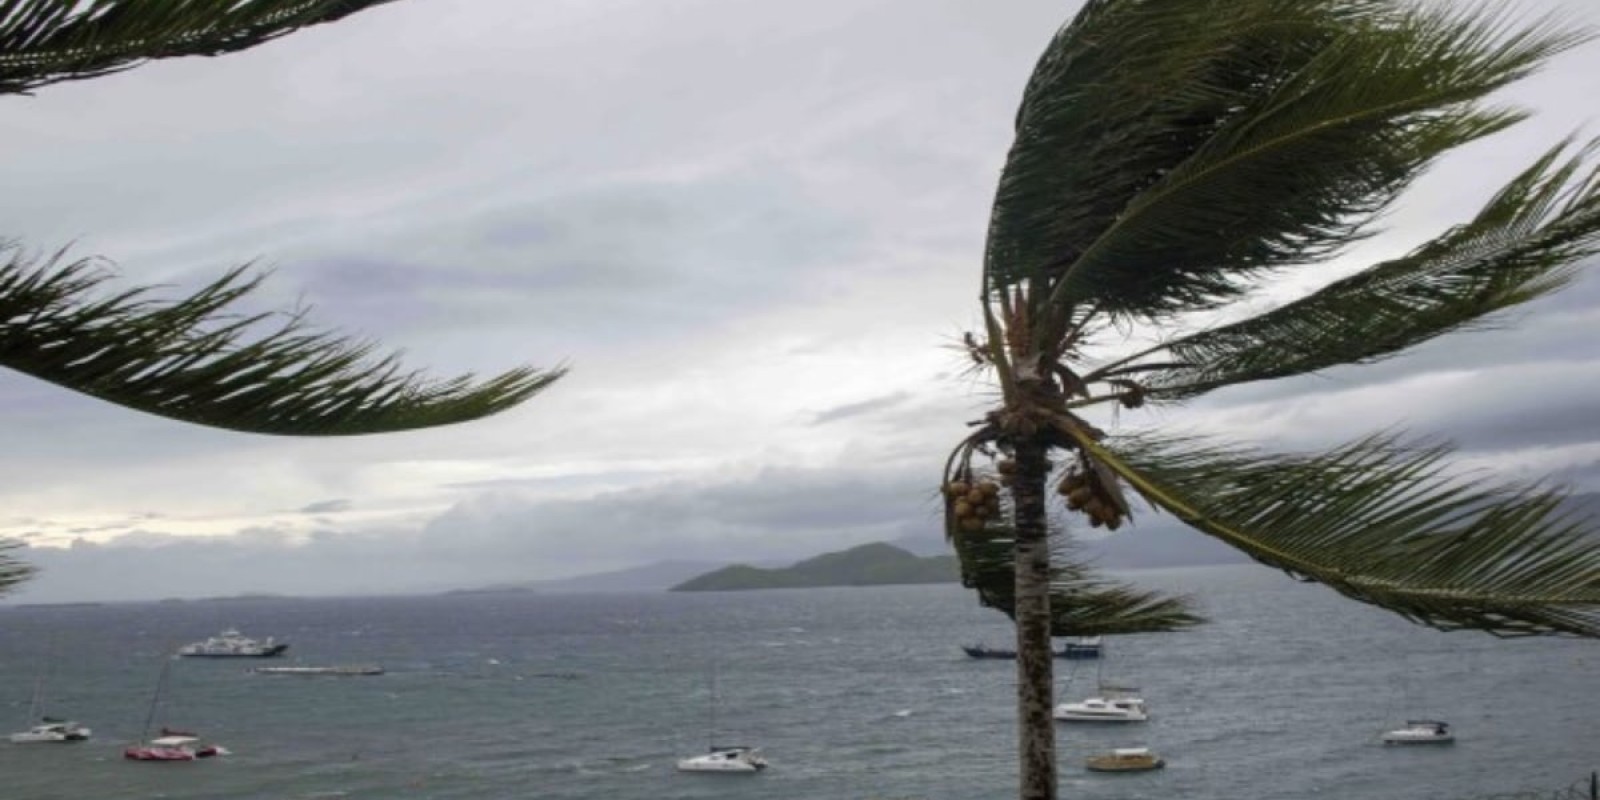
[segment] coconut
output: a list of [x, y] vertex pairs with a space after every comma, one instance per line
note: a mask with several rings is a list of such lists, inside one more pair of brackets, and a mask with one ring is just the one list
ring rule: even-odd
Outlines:
[[964, 500], [954, 502], [954, 513], [959, 518], [973, 516], [974, 506]]

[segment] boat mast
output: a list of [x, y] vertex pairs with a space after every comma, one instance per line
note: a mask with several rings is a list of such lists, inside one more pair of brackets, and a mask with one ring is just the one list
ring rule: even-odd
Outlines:
[[710, 676], [708, 713], [708, 752], [715, 749], [716, 714], [717, 696], [717, 665], [713, 660]]
[[39, 722], [39, 712], [45, 678], [43, 667], [40, 673], [36, 678], [32, 695], [27, 714], [27, 724], [31, 726]]
[[143, 728], [142, 739], [148, 741], [150, 737], [150, 730], [165, 689], [172, 660], [171, 655], [163, 658], [162, 666]]

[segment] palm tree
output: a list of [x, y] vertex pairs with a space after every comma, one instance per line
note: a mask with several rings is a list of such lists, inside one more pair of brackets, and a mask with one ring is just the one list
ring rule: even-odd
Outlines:
[[[238, 314], [232, 311], [262, 280], [238, 266], [185, 299], [161, 300], [148, 287], [106, 292], [113, 273], [101, 259], [32, 255], [15, 242], [0, 239], [0, 365], [135, 410], [206, 426], [263, 434], [328, 436], [389, 432], [463, 422], [487, 416], [519, 404], [557, 380], [565, 370], [519, 367], [483, 380], [469, 374], [441, 380], [403, 367], [396, 356], [373, 357], [374, 344], [310, 328], [302, 312]], [[115, 73], [155, 59], [240, 51], [311, 25], [334, 21], [387, 0], [0, 0], [0, 94], [24, 94], [51, 84]], [[28, 576], [30, 569], [5, 553], [18, 543], [0, 541], [0, 593]]]
[[[1117, 531], [1143, 501], [1263, 563], [1433, 628], [1482, 630], [1498, 635], [1600, 635], [1600, 541], [1564, 512], [1557, 490], [1459, 477], [1448, 468], [1449, 447], [1392, 433], [1359, 439], [1322, 454], [1271, 453], [1255, 447], [1141, 431], [1114, 435], [1088, 422], [1083, 409], [1181, 402], [1220, 388], [1375, 361], [1561, 288], [1600, 246], [1600, 174], [1588, 165], [1597, 144], [1559, 143], [1506, 184], [1475, 216], [1401, 257], [1371, 265], [1299, 300], [1242, 321], [1176, 334], [1194, 312], [1215, 312], [1290, 267], [1313, 268], [1371, 232], [1372, 220], [1441, 154], [1516, 124], [1524, 113], [1484, 103], [1486, 97], [1588, 38], [1548, 18], [1524, 24], [1502, 15], [1399, 0], [1091, 0], [1050, 42], [1026, 87], [991, 217], [983, 271], [983, 332], [967, 337], [969, 356], [998, 382], [1000, 400], [954, 453], [944, 472], [947, 530], [959, 552], [1009, 510], [1011, 602], [1017, 628], [1021, 798], [1045, 800], [1056, 796], [1049, 643], [1051, 616], [1048, 487], [1055, 481], [1067, 517]], [[1123, 342], [1140, 327], [1162, 333], [1158, 345], [1133, 352]], [[973, 485], [995, 483], [993, 502]]]

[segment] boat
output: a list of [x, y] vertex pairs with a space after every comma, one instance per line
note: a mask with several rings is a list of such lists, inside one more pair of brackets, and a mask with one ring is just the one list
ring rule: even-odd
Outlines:
[[1087, 659], [1100, 657], [1102, 650], [1102, 636], [1088, 636], [1086, 637], [1079, 637], [1064, 643], [1062, 649], [1057, 652], [1057, 657], [1071, 659]]
[[217, 745], [203, 743], [197, 735], [190, 731], [176, 730], [163, 726], [156, 737], [149, 737], [150, 728], [164, 699], [172, 658], [165, 658], [144, 724], [144, 731], [139, 741], [126, 747], [123, 753], [125, 759], [137, 761], [162, 762], [192, 761], [227, 754], [227, 750]]
[[1053, 716], [1056, 720], [1066, 722], [1090, 722], [1123, 723], [1147, 721], [1149, 717], [1145, 701], [1140, 695], [1138, 687], [1118, 686], [1102, 684], [1098, 695], [1089, 697], [1077, 703], [1062, 703], [1053, 710]]
[[198, 737], [173, 735], [158, 737], [127, 747], [124, 751], [125, 759], [141, 761], [191, 761], [226, 754], [226, 750], [218, 746], [202, 744]]
[[304, 675], [365, 676], [382, 675], [385, 671], [382, 667], [374, 665], [341, 665], [337, 666], [284, 666], [258, 667], [252, 668], [251, 672], [263, 674]]
[[25, 731], [11, 734], [8, 739], [14, 743], [63, 743], [85, 741], [90, 738], [91, 730], [73, 721], [47, 717], [43, 717], [40, 722]]
[[1385, 744], [1444, 744], [1454, 742], [1454, 734], [1450, 731], [1448, 723], [1435, 720], [1406, 720], [1406, 727], [1388, 731], [1382, 734], [1381, 739]]
[[70, 720], [42, 715], [45, 688], [51, 659], [47, 655], [43, 660], [36, 678], [27, 714], [29, 729], [8, 736], [11, 743], [64, 743], [84, 741], [90, 737], [90, 729]]
[[759, 748], [741, 745], [731, 746], [715, 744], [716, 728], [716, 713], [718, 698], [716, 672], [714, 668], [711, 673], [708, 707], [708, 753], [678, 760], [676, 764], [677, 771], [684, 772], [731, 773], [754, 774], [766, 768], [768, 763]]
[[178, 655], [185, 657], [226, 658], [263, 658], [280, 656], [288, 649], [289, 644], [285, 642], [276, 642], [271, 636], [262, 642], [242, 635], [237, 629], [230, 628], [203, 641], [185, 645], [178, 650]]
[[[1080, 637], [1065, 643], [1058, 649], [1053, 650], [1053, 657], [1067, 659], [1085, 659], [1098, 658], [1101, 654], [1101, 636]], [[962, 649], [972, 658], [987, 659], [1000, 659], [1015, 660], [1016, 650], [1005, 648], [993, 648], [980, 644], [975, 645], [962, 645]]]
[[1106, 753], [1089, 756], [1086, 760], [1086, 768], [1091, 771], [1104, 772], [1130, 772], [1147, 771], [1161, 768], [1165, 765], [1165, 761], [1148, 748], [1141, 747], [1137, 748], [1118, 748]]
[[766, 768], [768, 764], [758, 748], [743, 746], [713, 746], [708, 753], [698, 756], [682, 759], [677, 762], [677, 770], [687, 772], [709, 772], [754, 773]]

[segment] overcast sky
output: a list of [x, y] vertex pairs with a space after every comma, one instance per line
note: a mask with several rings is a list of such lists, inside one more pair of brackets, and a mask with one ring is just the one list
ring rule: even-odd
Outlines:
[[[522, 0], [407, 0], [234, 56], [174, 61], [0, 101], [0, 233], [37, 248], [111, 257], [127, 283], [193, 288], [229, 266], [251, 260], [275, 270], [258, 309], [313, 304], [315, 321], [405, 350], [409, 363], [442, 373], [570, 363], [572, 375], [523, 407], [485, 421], [437, 430], [357, 439], [295, 440], [206, 430], [98, 403], [12, 372], [0, 370], [0, 534], [30, 542], [24, 557], [47, 568], [11, 602], [199, 596], [263, 590], [315, 594], [415, 591], [572, 575], [666, 559], [775, 560], [936, 530], [935, 487], [943, 457], [990, 398], [947, 345], [973, 324], [986, 217], [1020, 90], [1042, 46], [1079, 4], [1038, 0], [816, 0], [798, 5], [711, 0], [608, 0], [530, 4]], [[1221, 393], [1188, 409], [1121, 415], [1122, 425], [1166, 424], [1288, 448], [1314, 446], [1393, 426], [1457, 439], [1465, 463], [1524, 478], [1550, 473], [1580, 489], [1600, 489], [1599, 280], [1588, 280], [1510, 316], [1511, 330], [1446, 338], [1387, 364]], [[1600, 133], [1600, 45], [1587, 46], [1505, 94], [1537, 117], [1445, 160], [1388, 219], [1388, 233], [1332, 267], [1285, 279], [1251, 306], [1263, 309], [1365, 261], [1397, 254], [1473, 212], [1497, 184], [1564, 135]], [[1600, 26], [1593, 0], [1539, 3]]]

